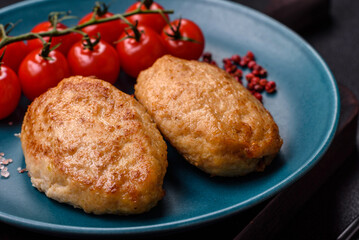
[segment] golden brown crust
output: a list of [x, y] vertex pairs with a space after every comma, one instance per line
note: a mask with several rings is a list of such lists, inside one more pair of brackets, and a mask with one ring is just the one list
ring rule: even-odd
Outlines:
[[162, 185], [167, 166], [167, 154], [166, 145], [152, 120], [143, 107], [132, 97], [120, 91], [107, 82], [96, 79], [76, 76], [61, 81], [57, 87], [51, 89], [33, 101], [25, 116], [21, 133], [21, 139], [27, 167], [33, 184], [38, 189], [45, 192], [48, 197], [82, 208], [87, 212], [92, 212], [98, 214], [106, 213], [123, 214], [141, 213], [150, 209], [164, 196]]
[[147, 109], [154, 119], [162, 133], [181, 154], [192, 164], [213, 175], [229, 176], [244, 175], [253, 171], [262, 171], [271, 161], [281, 148], [282, 140], [279, 135], [279, 130], [271, 115], [251, 93], [224, 71], [219, 68], [203, 62], [183, 60], [167, 55], [156, 61], [152, 67], [140, 73], [135, 86], [135, 96]]

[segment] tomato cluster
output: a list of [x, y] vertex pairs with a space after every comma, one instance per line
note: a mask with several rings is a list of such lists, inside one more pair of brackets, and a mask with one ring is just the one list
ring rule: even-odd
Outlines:
[[[205, 42], [201, 29], [193, 22], [187, 19], [177, 19], [171, 22], [168, 14], [151, 13], [149, 14], [133, 14], [123, 19], [112, 20], [96, 24], [91, 24], [81, 29], [83, 33], [75, 32], [59, 36], [38, 38], [29, 40], [25, 43], [21, 41], [10, 44], [0, 50], [0, 55], [5, 51], [0, 68], [0, 119], [7, 117], [16, 108], [22, 91], [28, 99], [33, 100], [48, 89], [55, 86], [64, 78], [73, 75], [94, 76], [114, 84], [119, 76], [120, 68], [130, 76], [135, 77], [143, 70], [149, 67], [161, 56], [168, 54], [187, 59], [198, 59], [202, 54]], [[95, 19], [102, 19], [112, 17], [113, 13], [109, 12], [105, 4], [96, 3], [94, 10], [83, 17], [78, 24], [84, 24]], [[34, 35], [54, 29], [63, 30], [69, 28], [59, 21], [52, 22], [50, 16], [48, 21], [39, 23], [31, 30]], [[139, 9], [146, 10], [165, 10], [159, 3], [149, 1], [149, 5], [143, 2], [137, 2], [128, 7], [125, 14]], [[44, 50], [47, 45], [47, 51]]]

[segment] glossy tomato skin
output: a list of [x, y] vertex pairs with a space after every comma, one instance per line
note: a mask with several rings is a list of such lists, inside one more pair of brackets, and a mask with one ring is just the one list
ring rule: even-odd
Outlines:
[[166, 34], [167, 33], [171, 35], [173, 34], [173, 32], [168, 24], [163, 29], [161, 35], [162, 39], [163, 39], [168, 52], [172, 55], [181, 58], [191, 60], [196, 60], [202, 55], [204, 48], [205, 44], [205, 40], [202, 32], [198, 25], [192, 21], [187, 19], [178, 19], [171, 22], [171, 25], [175, 30], [178, 25], [179, 21], [181, 21], [181, 23], [179, 31], [181, 36], [195, 40], [197, 42], [193, 42], [184, 40], [178, 40], [174, 39]]
[[[101, 39], [109, 43], [114, 45], [114, 42], [118, 40], [119, 36], [123, 33], [124, 28], [128, 26], [121, 20], [115, 20], [107, 22], [99, 24], [91, 25], [90, 25], [82, 29], [85, 33], [86, 33], [91, 37], [97, 37], [97, 33], [100, 33]], [[93, 13], [91, 12], [84, 16], [79, 22], [79, 24], [82, 24], [87, 22], [92, 19]], [[101, 16], [96, 16], [96, 20], [97, 19], [107, 18], [113, 16], [113, 14], [109, 12], [108, 12]]]
[[[82, 36], [80, 34], [76, 33], [71, 33], [66, 35], [54, 37], [52, 39], [51, 48], [59, 43], [61, 43], [61, 45], [55, 50], [59, 51], [66, 56], [68, 51], [74, 43], [80, 40], [81, 40]], [[48, 22], [44, 22], [40, 23], [34, 27], [31, 31], [31, 32], [38, 33], [49, 31], [53, 29], [51, 23], [47, 21]], [[28, 41], [28, 46], [30, 51], [32, 51], [36, 49], [41, 48], [43, 45], [40, 39], [34, 39]], [[67, 28], [67, 26], [61, 23], [57, 23], [57, 29], [59, 30], [63, 30]], [[44, 40], [48, 42], [50, 38], [51, 37], [44, 37]]]
[[82, 41], [76, 42], [70, 50], [67, 57], [71, 72], [74, 75], [91, 76], [95, 76], [100, 79], [104, 80], [113, 84], [115, 83], [118, 77], [120, 70], [120, 62], [118, 54], [115, 48], [107, 42], [100, 40], [93, 50], [87, 49], [83, 47]]
[[19, 80], [17, 76], [14, 71], [10, 68], [4, 65], [2, 65], [0, 71], [0, 119], [3, 119], [10, 115], [16, 108], [19, 102], [21, 94], [21, 88]]
[[[143, 25], [151, 28], [155, 31], [160, 34], [163, 28], [167, 23], [165, 19], [159, 14], [138, 14], [127, 17], [127, 19], [133, 24], [135, 24], [137, 20], [139, 25]], [[150, 10], [156, 10], [161, 9], [159, 10], [164, 10], [164, 8], [159, 4], [155, 2], [153, 2], [150, 7]], [[135, 10], [139, 7], [141, 3], [137, 2], [133, 4], [126, 10], [127, 13]], [[146, 10], [146, 8], [144, 4], [141, 7], [142, 10]], [[169, 18], [167, 14], [165, 14], [165, 15], [168, 21], [170, 19]]]
[[46, 91], [50, 88], [55, 87], [62, 79], [70, 76], [70, 72], [68, 64], [66, 59], [62, 53], [58, 51], [54, 50], [49, 53], [51, 60], [47, 60], [40, 56], [41, 48], [33, 51], [28, 54], [22, 62], [19, 69], [19, 76], [22, 89], [25, 96], [31, 100], [33, 100], [40, 95]]
[[5, 65], [9, 67], [16, 72], [17, 72], [22, 60], [23, 60], [28, 53], [29, 51], [27, 46], [24, 42], [20, 41], [19, 42], [15, 42], [8, 45], [7, 46], [0, 49], [0, 56], [2, 55], [5, 48], [6, 48], [6, 50], [2, 61]]
[[[121, 65], [124, 71], [129, 75], [136, 78], [141, 71], [149, 67], [159, 58], [167, 53], [164, 45], [160, 35], [150, 28], [143, 26], [138, 26], [138, 30], [142, 33], [139, 41], [133, 38], [128, 38], [119, 42], [116, 47], [119, 54]], [[133, 30], [128, 31], [130, 35], [133, 35]], [[125, 32], [120, 38], [122, 38], [126, 36]]]

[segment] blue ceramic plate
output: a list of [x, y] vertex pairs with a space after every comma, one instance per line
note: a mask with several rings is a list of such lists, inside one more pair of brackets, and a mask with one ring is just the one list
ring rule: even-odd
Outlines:
[[[270, 95], [264, 94], [264, 105], [272, 114], [279, 126], [284, 143], [279, 155], [265, 172], [238, 178], [228, 178], [210, 177], [187, 163], [173, 148], [169, 147], [168, 159], [169, 166], [164, 185], [167, 194], [159, 204], [148, 213], [135, 216], [95, 216], [50, 199], [32, 187], [28, 176], [17, 172], [17, 167], [25, 167], [20, 141], [14, 134], [20, 132], [22, 120], [28, 102], [25, 98], [14, 114], [7, 119], [0, 121], [0, 152], [5, 152], [7, 157], [15, 161], [8, 166], [11, 175], [8, 179], [0, 178], [0, 219], [5, 222], [37, 231], [60, 234], [83, 235], [87, 234], [108, 235], [123, 235], [146, 234], [183, 229], [207, 223], [244, 210], [257, 204], [276, 194], [297, 180], [313, 167], [323, 154], [332, 140], [338, 120], [339, 110], [339, 99], [336, 83], [329, 69], [319, 55], [302, 39], [282, 25], [259, 13], [240, 5], [224, 1], [204, 0], [197, 1], [185, 0], [177, 0], [169, 1], [161, 0], [160, 3], [168, 9], [175, 9], [172, 19], [180, 16], [191, 19], [198, 23], [203, 30], [206, 40], [206, 51], [213, 52], [216, 62], [235, 53], [243, 55], [249, 50], [254, 51], [258, 62], [269, 71], [269, 79], [275, 80], [278, 86], [277, 94]], [[82, 16], [92, 8], [94, 0], [83, 0], [74, 2], [73, 0], [51, 1], [27, 1], [0, 10], [0, 23], [22, 21], [16, 28], [13, 34], [23, 33], [30, 30], [36, 23], [46, 20], [48, 12], [71, 10], [73, 15]], [[133, 0], [111, 1], [111, 12], [124, 12]], [[134, 80], [122, 75], [117, 87], [131, 93]], [[68, 21], [66, 25], [74, 25], [74, 21]]]

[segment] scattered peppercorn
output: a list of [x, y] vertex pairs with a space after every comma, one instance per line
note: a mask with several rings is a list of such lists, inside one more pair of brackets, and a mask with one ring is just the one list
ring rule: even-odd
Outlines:
[[260, 76], [265, 77], [267, 76], [267, 70], [263, 69], [262, 68], [259, 72]]
[[235, 55], [232, 55], [231, 59], [235, 64], [239, 64], [241, 60], [241, 57], [237, 54], [233, 54]]
[[254, 90], [254, 88], [256, 84], [252, 82], [249, 82], [247, 85], [247, 89], [250, 90]]
[[262, 94], [261, 94], [258, 92], [254, 92], [253, 94], [261, 103], [262, 101]]
[[[223, 69], [236, 79], [241, 85], [242, 83], [243, 73], [242, 69], [247, 68], [251, 71], [247, 75], [246, 73], [245, 78], [247, 81], [246, 87], [261, 103], [263, 99], [262, 92], [265, 91], [268, 93], [272, 93], [276, 91], [276, 83], [273, 81], [268, 81], [266, 78], [268, 74], [266, 69], [265, 69], [260, 65], [256, 62], [254, 53], [252, 51], [248, 51], [246, 55], [242, 57], [238, 54], [233, 54], [230, 58], [226, 58], [222, 59]], [[217, 64], [212, 58], [212, 53], [207, 52], [202, 55], [202, 61], [217, 65]]]
[[217, 64], [213, 59], [212, 61], [211, 59], [210, 64], [217, 66]]
[[252, 80], [251, 79], [255, 76], [251, 73], [250, 73], [246, 75], [246, 79], [248, 82]]
[[259, 84], [255, 84], [254, 89], [255, 91], [260, 93], [261, 92], [265, 89], [264, 88], [263, 86]]
[[266, 80], [268, 79], [260, 79], [259, 84], [264, 87], [265, 87], [268, 81]]
[[246, 55], [247, 58], [251, 60], [255, 60], [255, 57], [253, 53], [254, 52], [248, 51]]
[[248, 66], [247, 65], [249, 61], [249, 60], [245, 55], [241, 60], [239, 64], [240, 66], [244, 68]]
[[202, 61], [205, 62], [209, 63], [213, 65], [217, 66], [217, 64], [212, 58], [212, 54], [208, 52], [204, 52], [206, 53], [203, 53], [202, 57]]
[[275, 92], [276, 90], [276, 83], [273, 81], [268, 81], [265, 87], [266, 92], [271, 93]]
[[260, 80], [260, 78], [256, 76], [252, 78], [251, 81], [253, 84], [259, 84]]
[[256, 64], [257, 63], [253, 60], [252, 60], [250, 61], [249, 61], [247, 65], [249, 67], [247, 68], [253, 69]]
[[237, 76], [241, 78], [243, 74], [242, 70], [237, 68], [233, 74], [233, 76]]
[[205, 63], [206, 62], [210, 62], [212, 59], [212, 54], [208, 52], [204, 53], [203, 52], [202, 59]]

